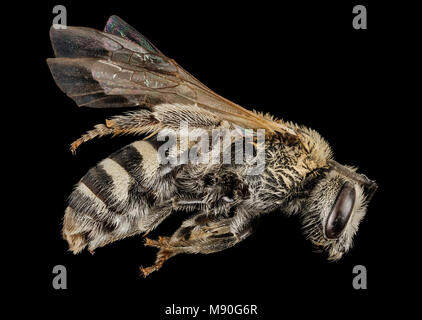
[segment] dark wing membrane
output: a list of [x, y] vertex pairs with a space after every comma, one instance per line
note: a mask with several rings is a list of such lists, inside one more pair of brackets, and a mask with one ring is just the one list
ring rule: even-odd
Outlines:
[[[69, 27], [65, 29], [57, 30], [52, 27], [50, 33], [54, 51], [57, 58], [47, 59], [47, 63], [58, 86], [80, 106], [103, 108], [112, 108], [137, 106], [141, 104], [152, 104], [161, 103], [167, 101], [148, 91], [137, 91], [133, 94], [116, 94], [110, 91], [110, 87], [103, 87], [104, 83], [98, 81], [102, 77], [98, 73], [99, 68], [93, 68], [96, 62], [112, 61], [117, 64], [119, 61], [130, 62], [133, 68], [137, 66], [167, 74], [176, 73], [176, 67], [165, 58], [159, 55], [152, 54], [130, 41], [119, 38], [112, 35], [107, 35], [94, 29], [78, 27]], [[116, 77], [114, 86], [118, 86], [122, 89], [127, 83]], [[134, 86], [129, 86], [133, 93]], [[92, 73], [96, 71], [96, 78]]]
[[94, 29], [81, 27], [68, 27], [65, 29], [55, 29], [53, 26], [50, 30], [50, 37], [56, 57], [77, 58], [99, 58], [128, 63], [137, 66], [145, 67], [151, 70], [168, 73], [176, 73], [177, 69], [174, 64], [167, 58], [161, 54], [150, 53], [148, 50], [128, 40], [110, 34], [104, 33]]
[[126, 39], [138, 44], [152, 53], [162, 55], [162, 53], [146, 38], [135, 29], [117, 16], [113, 15], [108, 20], [104, 29], [104, 33], [109, 33]]
[[118, 107], [127, 107], [145, 105], [151, 108], [158, 104], [164, 103], [171, 103], [194, 104], [219, 116], [220, 118], [247, 128], [263, 128], [273, 131], [285, 132], [295, 136], [296, 132], [283, 124], [274, 122], [243, 108], [236, 104], [216, 94], [197, 80], [182, 68], [173, 60], [169, 59], [156, 49], [148, 40], [118, 17], [112, 15], [105, 28], [106, 33], [94, 29], [79, 27], [68, 27], [64, 29], [51, 29], [50, 35], [53, 47], [57, 58], [47, 60], [55, 80], [59, 87], [80, 106], [103, 108]]
[[99, 82], [92, 77], [92, 65], [98, 61], [96, 59], [84, 58], [79, 59], [59, 58], [47, 60], [51, 71], [56, 82], [62, 91], [66, 93], [70, 97], [80, 106], [86, 106], [95, 108], [112, 107], [130, 107], [135, 105], [139, 100], [140, 96], [122, 95], [107, 95]]

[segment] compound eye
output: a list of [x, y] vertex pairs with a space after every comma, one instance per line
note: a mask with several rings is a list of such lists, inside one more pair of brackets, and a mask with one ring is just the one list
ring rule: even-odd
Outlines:
[[354, 205], [356, 197], [356, 192], [354, 187], [352, 183], [346, 182], [339, 193], [336, 201], [329, 216], [326, 224], [325, 233], [326, 237], [330, 239], [334, 239], [338, 238], [344, 229], [348, 222], [350, 218]]

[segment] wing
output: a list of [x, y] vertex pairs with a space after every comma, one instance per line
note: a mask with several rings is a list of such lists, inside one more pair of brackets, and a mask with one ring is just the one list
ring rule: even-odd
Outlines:
[[153, 110], [155, 106], [165, 103], [176, 104], [195, 105], [212, 113], [222, 119], [246, 128], [256, 129], [263, 128], [272, 132], [276, 131], [293, 136], [298, 136], [297, 132], [285, 124], [272, 121], [256, 113], [250, 111], [218, 95], [201, 83], [182, 68], [173, 60], [166, 57], [142, 35], [115, 15], [109, 18], [103, 33], [95, 29], [80, 27], [68, 27], [64, 29], [51, 28], [50, 35], [56, 58], [47, 59], [49, 67], [58, 86], [80, 106], [99, 108], [109, 108], [146, 106]]

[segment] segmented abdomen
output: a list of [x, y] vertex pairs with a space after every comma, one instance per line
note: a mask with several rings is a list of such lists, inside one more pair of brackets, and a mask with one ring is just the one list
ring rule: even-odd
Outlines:
[[157, 147], [154, 143], [147, 141], [137, 141], [123, 148], [102, 161], [88, 171], [76, 186], [69, 199], [69, 203], [65, 213], [63, 231], [64, 238], [68, 241], [70, 250], [77, 253], [87, 246], [91, 251], [110, 242], [135, 234], [146, 231], [150, 226], [153, 220], [149, 215], [153, 206], [170, 197], [172, 183], [168, 180], [172, 178], [161, 179], [160, 171], [162, 170], [157, 157]]

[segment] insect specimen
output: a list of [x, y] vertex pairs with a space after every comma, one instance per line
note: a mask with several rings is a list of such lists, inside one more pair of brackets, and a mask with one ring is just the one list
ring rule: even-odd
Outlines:
[[[140, 139], [114, 153], [89, 170], [74, 188], [64, 215], [63, 235], [75, 255], [85, 248], [92, 252], [97, 248], [132, 235], [147, 234], [174, 212], [189, 211], [192, 216], [183, 222], [177, 231], [170, 237], [159, 237], [156, 241], [145, 237], [145, 244], [159, 248], [155, 265], [141, 270], [144, 277], [160, 268], [166, 260], [180, 253], [212, 253], [232, 247], [252, 233], [252, 221], [260, 215], [277, 210], [289, 215], [297, 214], [301, 216], [305, 235], [319, 248], [327, 252], [329, 260], [337, 260], [352, 247], [352, 240], [366, 211], [366, 207], [377, 187], [375, 182], [356, 172], [355, 168], [341, 165], [334, 160], [329, 144], [314, 130], [246, 109], [216, 94], [163, 54], [143, 36], [117, 16], [111, 16], [103, 32], [83, 27], [51, 28], [51, 39], [56, 57], [46, 60], [58, 86], [80, 106], [95, 108], [111, 108], [132, 107], [133, 111], [107, 119], [70, 145], [73, 152], [84, 142], [107, 135], [137, 135]], [[191, 130], [200, 129], [207, 132], [218, 129], [265, 129], [264, 153], [265, 164], [260, 174], [248, 174], [251, 163], [164, 163], [160, 161], [159, 148], [164, 144], [156, 137], [164, 130], [178, 128], [183, 121]], [[193, 146], [177, 149], [175, 154], [180, 154]], [[258, 144], [254, 136], [252, 144]]]

